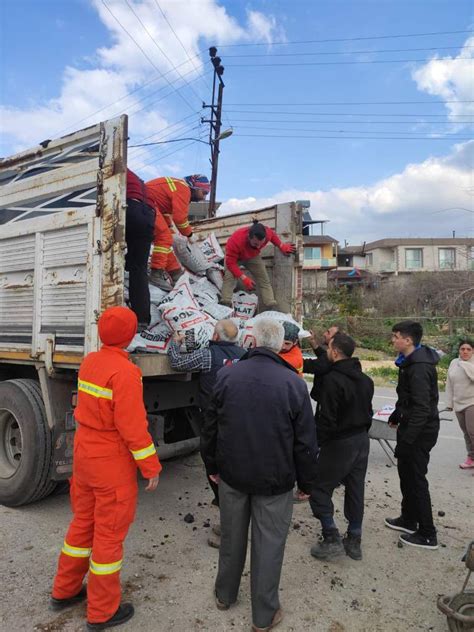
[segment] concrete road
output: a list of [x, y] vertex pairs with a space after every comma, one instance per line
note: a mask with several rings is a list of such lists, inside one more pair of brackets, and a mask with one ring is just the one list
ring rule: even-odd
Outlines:
[[[378, 444], [373, 441], [368, 474], [363, 542], [364, 560], [358, 563], [345, 557], [331, 564], [318, 562], [309, 555], [309, 547], [316, 541], [319, 531], [318, 523], [312, 518], [307, 504], [296, 505], [288, 541], [281, 585], [281, 598], [286, 620], [277, 628], [282, 631], [343, 632], [431, 630], [442, 632], [446, 629], [446, 619], [437, 612], [435, 602], [438, 594], [459, 591], [466, 570], [460, 559], [467, 542], [474, 538], [474, 479], [471, 472], [461, 471], [457, 466], [465, 457], [464, 442], [456, 421], [443, 421], [439, 441], [433, 452], [429, 475], [440, 544], [438, 552], [397, 547], [398, 535], [383, 527], [383, 517], [399, 515], [398, 474]], [[136, 607], [136, 617], [119, 629], [124, 631], [167, 632], [251, 630], [248, 567], [244, 574], [238, 605], [227, 612], [218, 611], [213, 604], [212, 589], [218, 553], [206, 545], [211, 523], [217, 519], [217, 511], [212, 508], [200, 458], [196, 454], [166, 463], [156, 494], [145, 494], [142, 485], [137, 516], [126, 543], [125, 560], [122, 576], [125, 598], [133, 601]], [[70, 516], [68, 496], [52, 496], [37, 504], [17, 509], [0, 507], [0, 575], [2, 582], [0, 617], [0, 631], [78, 631], [84, 629], [84, 606], [79, 606], [59, 615], [48, 611], [48, 598], [57, 558]], [[376, 388], [375, 408], [395, 401], [394, 389]], [[344, 529], [342, 488], [335, 493], [336, 514], [340, 529]], [[183, 519], [189, 512], [196, 520], [188, 525]]]

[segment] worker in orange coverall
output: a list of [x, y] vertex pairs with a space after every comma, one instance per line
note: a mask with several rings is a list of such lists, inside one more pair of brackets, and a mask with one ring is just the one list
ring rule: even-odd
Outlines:
[[106, 310], [99, 319], [98, 330], [103, 345], [99, 351], [88, 354], [80, 366], [78, 380], [78, 402], [74, 413], [77, 424], [74, 443], [73, 475], [71, 479], [71, 502], [74, 515], [69, 527], [60, 556], [50, 603], [52, 610], [61, 610], [85, 599], [87, 594], [82, 581], [88, 571], [87, 596], [87, 630], [103, 630], [126, 622], [134, 615], [132, 603], [121, 603], [120, 570], [122, 566], [123, 544], [130, 525], [134, 520], [137, 498], [137, 467], [148, 481], [147, 491], [154, 491], [158, 484], [161, 467], [152, 438], [148, 431], [140, 369], [130, 362], [125, 349], [137, 331], [137, 319], [135, 313], [124, 307], [113, 307]]
[[151, 273], [149, 278], [151, 283], [165, 290], [169, 290], [170, 282], [174, 284], [183, 272], [181, 266], [173, 252], [173, 234], [171, 228], [173, 223], [182, 235], [193, 241], [193, 233], [189, 221], [189, 206], [191, 201], [203, 201], [210, 190], [210, 182], [206, 176], [196, 174], [180, 179], [168, 177], [159, 177], [146, 183], [147, 194], [152, 200], [156, 211], [154, 244], [151, 262]]

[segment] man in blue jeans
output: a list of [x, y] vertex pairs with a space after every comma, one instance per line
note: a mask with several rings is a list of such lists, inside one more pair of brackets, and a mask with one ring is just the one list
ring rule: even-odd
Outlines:
[[395, 410], [390, 417], [389, 424], [398, 428], [395, 455], [398, 460], [398, 469], [402, 497], [400, 517], [385, 519], [385, 525], [390, 528], [402, 532], [399, 539], [403, 544], [431, 550], [438, 548], [436, 529], [433, 522], [431, 502], [428, 482], [426, 477], [431, 450], [436, 444], [439, 431], [438, 390], [436, 364], [440, 361], [438, 354], [432, 349], [421, 344], [423, 332], [421, 324], [414, 321], [402, 321], [392, 327], [392, 343], [398, 355], [395, 362], [399, 369], [397, 392], [398, 398]]

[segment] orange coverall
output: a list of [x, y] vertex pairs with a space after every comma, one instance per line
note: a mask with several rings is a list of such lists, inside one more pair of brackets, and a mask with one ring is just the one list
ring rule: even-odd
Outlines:
[[151, 262], [151, 269], [163, 269], [169, 272], [182, 269], [173, 252], [172, 244], [173, 238], [171, 227], [173, 222], [181, 234], [187, 237], [193, 232], [188, 218], [191, 190], [184, 180], [168, 177], [160, 177], [146, 183], [147, 193], [152, 200], [156, 211], [154, 243]]
[[87, 620], [91, 623], [104, 622], [111, 618], [119, 608], [121, 597], [120, 574], [123, 555], [123, 543], [135, 515], [137, 496], [137, 466], [145, 478], [154, 478], [162, 469], [148, 428], [143, 396], [141, 372], [128, 358], [128, 354], [124, 349], [136, 333], [137, 321], [135, 314], [126, 307], [114, 307], [105, 311], [99, 321], [99, 334], [104, 345], [99, 351], [88, 354], [80, 366], [78, 380], [78, 402], [75, 412], [77, 427], [74, 443], [73, 475], [71, 481], [71, 502], [74, 515], [66, 535], [60, 556], [52, 593], [55, 599], [66, 599], [80, 592], [85, 574], [89, 571], [87, 587]]

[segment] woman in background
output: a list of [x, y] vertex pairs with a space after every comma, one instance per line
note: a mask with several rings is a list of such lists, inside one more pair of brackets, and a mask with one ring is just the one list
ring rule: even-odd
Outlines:
[[452, 360], [449, 367], [446, 388], [446, 395], [449, 409], [454, 410], [464, 435], [467, 451], [467, 457], [465, 461], [459, 465], [460, 468], [467, 469], [474, 468], [474, 356], [473, 358], [474, 344], [472, 340], [464, 340], [460, 342], [458, 349], [459, 357]]

